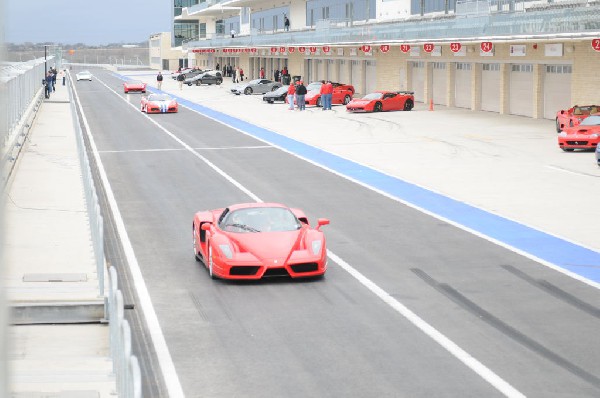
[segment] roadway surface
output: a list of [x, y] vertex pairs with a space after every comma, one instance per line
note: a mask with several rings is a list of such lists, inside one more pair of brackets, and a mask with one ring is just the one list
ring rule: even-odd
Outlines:
[[[95, 81], [77, 83], [78, 95], [145, 282], [182, 389], [186, 397], [313, 397], [493, 397], [497, 396], [592, 397], [600, 395], [600, 348], [596, 331], [600, 328], [599, 289], [542, 266], [536, 261], [358, 183], [184, 107], [176, 115], [145, 115], [139, 111], [139, 94], [123, 94], [121, 80], [108, 71], [94, 70]], [[317, 217], [328, 217], [332, 224], [325, 227], [330, 252], [329, 271], [324, 279], [305, 281], [276, 279], [252, 283], [212, 281], [201, 263], [195, 262], [191, 245], [191, 220], [196, 211], [256, 200], [281, 202], [304, 210], [313, 224]], [[164, 395], [167, 388], [160, 379], [147, 331], [141, 331], [135, 349], [144, 355], [142, 363], [148, 397]], [[127, 269], [115, 231], [109, 232], [109, 260], [123, 274]], [[129, 313], [142, 326], [139, 304]], [[137, 304], [135, 293], [129, 294], [128, 302]], [[174, 383], [169, 375], [165, 384]]]

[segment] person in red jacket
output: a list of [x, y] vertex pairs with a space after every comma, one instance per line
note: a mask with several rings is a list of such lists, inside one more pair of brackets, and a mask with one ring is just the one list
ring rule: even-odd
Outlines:
[[333, 87], [332, 82], [328, 80], [326, 83], [321, 86], [321, 100], [323, 108], [323, 110], [331, 110], [332, 102]]
[[294, 84], [290, 84], [288, 89], [287, 96], [287, 100], [289, 105], [288, 109], [290, 110], [294, 110], [294, 105], [295, 95], [296, 89], [295, 91], [295, 86]]

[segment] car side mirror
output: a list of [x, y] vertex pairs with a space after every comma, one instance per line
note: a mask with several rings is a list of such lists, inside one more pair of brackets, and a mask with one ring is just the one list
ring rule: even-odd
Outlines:
[[560, 111], [561, 115], [565, 113], [565, 112], [566, 111], [562, 110]]
[[330, 223], [329, 219], [323, 218], [319, 218], [317, 221], [317, 228], [315, 229], [319, 230], [321, 226], [327, 225], [331, 224]]
[[210, 223], [203, 223], [201, 226], [201, 230], [206, 231], [210, 230], [212, 226], [212, 224]]

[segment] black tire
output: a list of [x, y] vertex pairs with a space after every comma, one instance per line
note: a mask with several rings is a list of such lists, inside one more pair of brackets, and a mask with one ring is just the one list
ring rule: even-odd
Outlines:
[[209, 274], [209, 275], [213, 280], [218, 278], [213, 274], [213, 269], [212, 271], [213, 265], [212, 248], [208, 243], [207, 241], [208, 252], [208, 256], [207, 254], [208, 260], [207, 258], [208, 263], [207, 266]]
[[187, 83], [187, 85], [191, 87], [192, 85], [191, 81], [190, 83]]
[[568, 152], [573, 152], [574, 150], [574, 148], [563, 148], [565, 147], [561, 148], [563, 151]]
[[251, 95], [253, 91], [252, 88], [248, 87], [244, 90], [244, 94], [247, 95]]
[[195, 260], [198, 262], [202, 261], [202, 258], [199, 256], [197, 251], [196, 250], [196, 236], [193, 228], [193, 248], [195, 256]]
[[322, 106], [321, 101], [321, 97], [320, 97], [318, 98], [317, 98], [316, 102], [316, 106], [319, 107], [320, 107]]
[[557, 117], [556, 119], [556, 132], [559, 133], [561, 132], [561, 128], [560, 123]]
[[273, 104], [275, 102], [272, 100], [268, 100], [266, 101], [270, 104]]
[[346, 105], [351, 101], [351, 97], [350, 95], [346, 95], [344, 98], [343, 104]]
[[376, 102], [373, 109], [374, 112], [381, 112], [382, 110], [382, 103], [380, 102]]
[[404, 107], [404, 111], [411, 111], [413, 109], [414, 105], [413, 101], [409, 99], [405, 101]]

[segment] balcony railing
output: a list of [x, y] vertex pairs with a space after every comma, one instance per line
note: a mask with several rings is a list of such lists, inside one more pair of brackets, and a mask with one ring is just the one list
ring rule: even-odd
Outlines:
[[482, 15], [471, 15], [467, 18], [459, 15], [445, 15], [438, 18], [424, 17], [413, 17], [407, 20], [348, 26], [338, 21], [318, 24], [318, 29], [295, 30], [291, 32], [280, 31], [272, 32], [262, 32], [254, 30], [249, 34], [239, 35], [234, 38], [226, 35], [207, 35], [207, 39], [187, 42], [183, 49], [192, 48], [242, 47], [279, 45], [283, 43], [296, 45], [309, 44], [344, 44], [390, 42], [404, 42], [430, 40], [459, 40], [501, 37], [505, 38], [555, 36], [559, 37], [567, 35], [581, 37], [597, 35], [600, 30], [600, 5], [587, 5], [578, 7], [562, 8], [552, 8], [545, 10], [529, 12], [499, 12]]

